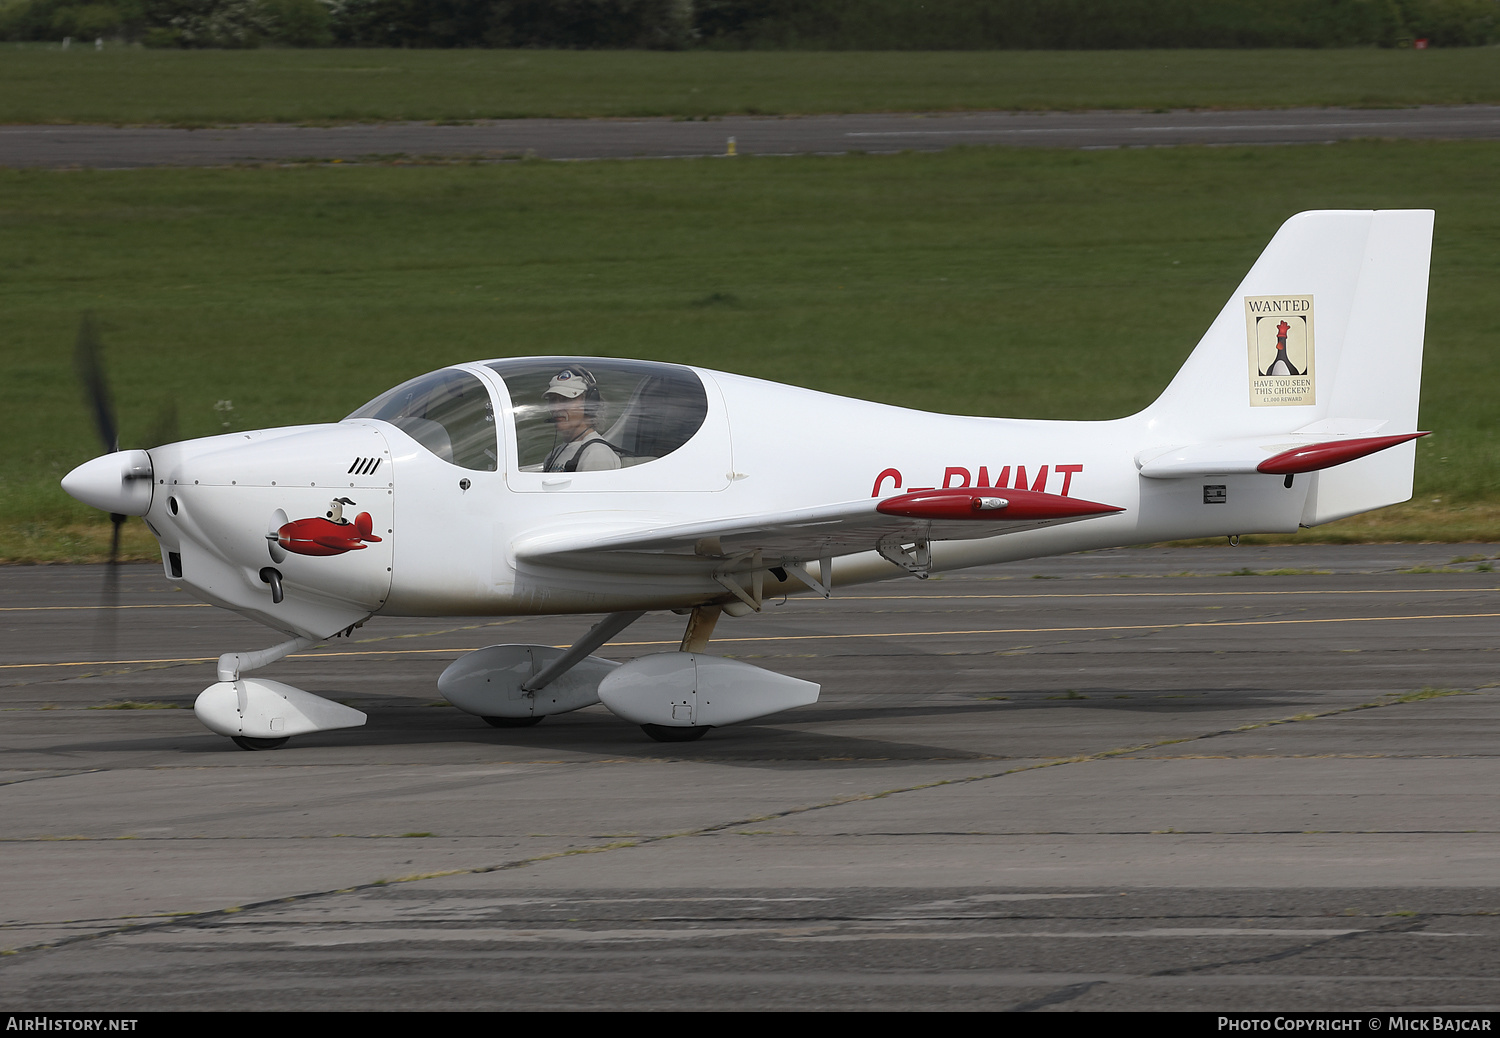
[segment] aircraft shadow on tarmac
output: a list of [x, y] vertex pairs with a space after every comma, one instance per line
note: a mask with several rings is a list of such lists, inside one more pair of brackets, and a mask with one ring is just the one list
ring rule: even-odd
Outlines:
[[[1243, 721], [1245, 708], [1278, 709], [1292, 704], [1286, 693], [1266, 688], [1249, 688], [1147, 692], [1131, 689], [1092, 688], [998, 692], [983, 701], [911, 705], [821, 704], [776, 716], [785, 727], [762, 723], [717, 728], [705, 739], [679, 748], [647, 741], [638, 729], [596, 707], [549, 718], [542, 726], [516, 730], [494, 729], [443, 704], [408, 699], [399, 703], [361, 701], [355, 704], [368, 712], [369, 721], [361, 728], [303, 735], [283, 749], [248, 757], [227, 741], [205, 732], [81, 741], [49, 747], [54, 754], [225, 753], [238, 765], [327, 764], [326, 751], [369, 750], [378, 755], [379, 747], [482, 745], [501, 750], [596, 754], [639, 759], [677, 758], [749, 764], [845, 761], [853, 763], [910, 760], [988, 760], [1037, 756], [1034, 742], [1022, 721], [1046, 714], [1049, 728], [1057, 712], [1089, 711], [1097, 725], [1100, 711], [1118, 715], [1165, 714], [1197, 716], [1211, 729]], [[977, 737], [986, 748], [948, 746], [917, 739], [842, 734], [823, 729], [853, 722], [903, 722], [903, 734], [918, 734], [925, 727], [937, 734], [960, 722], [973, 740], [973, 721], [992, 717], [995, 730]], [[320, 751], [316, 760], [305, 759], [299, 751]], [[1234, 712], [1234, 719], [1216, 720], [1213, 715]], [[317, 694], [337, 699], [336, 690], [321, 690]]]

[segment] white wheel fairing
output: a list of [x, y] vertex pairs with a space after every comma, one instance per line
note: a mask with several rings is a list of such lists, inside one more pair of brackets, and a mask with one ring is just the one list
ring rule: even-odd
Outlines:
[[444, 670], [437, 682], [440, 693], [459, 709], [480, 717], [517, 718], [548, 715], [580, 709], [599, 702], [598, 685], [620, 663], [589, 655], [541, 689], [529, 694], [522, 687], [531, 677], [563, 654], [564, 650], [546, 645], [509, 644], [491, 646], [467, 653]]
[[742, 662], [696, 653], [671, 652], [645, 656], [619, 666], [599, 683], [599, 699], [616, 715], [638, 724], [668, 727], [717, 727], [736, 723], [816, 702], [821, 688], [818, 684], [768, 671]]
[[194, 711], [201, 723], [218, 734], [263, 739], [276, 739], [315, 732], [362, 726], [367, 720], [365, 713], [273, 680], [258, 678], [242, 678], [232, 682], [217, 682], [203, 691], [195, 702]]

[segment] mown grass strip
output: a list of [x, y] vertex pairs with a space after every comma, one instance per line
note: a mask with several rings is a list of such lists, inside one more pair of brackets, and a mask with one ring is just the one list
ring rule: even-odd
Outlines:
[[1374, 49], [904, 52], [787, 51], [722, 52], [365, 49], [209, 51], [74, 48], [9, 44], [0, 63], [0, 123], [79, 123], [201, 125], [246, 122], [317, 122], [650, 116], [701, 118], [730, 114], [790, 115], [828, 112], [1093, 109], [1248, 108], [1500, 103], [1500, 53], [1491, 47], [1415, 51]]

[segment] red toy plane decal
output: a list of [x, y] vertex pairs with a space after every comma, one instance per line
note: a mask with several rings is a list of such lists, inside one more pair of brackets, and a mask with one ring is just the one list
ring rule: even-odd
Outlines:
[[351, 522], [343, 517], [343, 505], [356, 503], [346, 497], [333, 500], [325, 517], [311, 517], [290, 521], [279, 528], [274, 538], [279, 545], [288, 551], [309, 556], [325, 556], [342, 554], [352, 550], [363, 550], [368, 542], [379, 542], [383, 539], [373, 534], [373, 520], [369, 512], [360, 512]]

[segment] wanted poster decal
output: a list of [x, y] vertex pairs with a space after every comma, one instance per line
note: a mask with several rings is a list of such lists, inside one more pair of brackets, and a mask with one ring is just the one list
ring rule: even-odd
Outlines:
[[1311, 405], [1315, 403], [1315, 368], [1313, 322], [1313, 297], [1309, 296], [1269, 296], [1245, 298], [1248, 344], [1250, 405], [1257, 406]]

